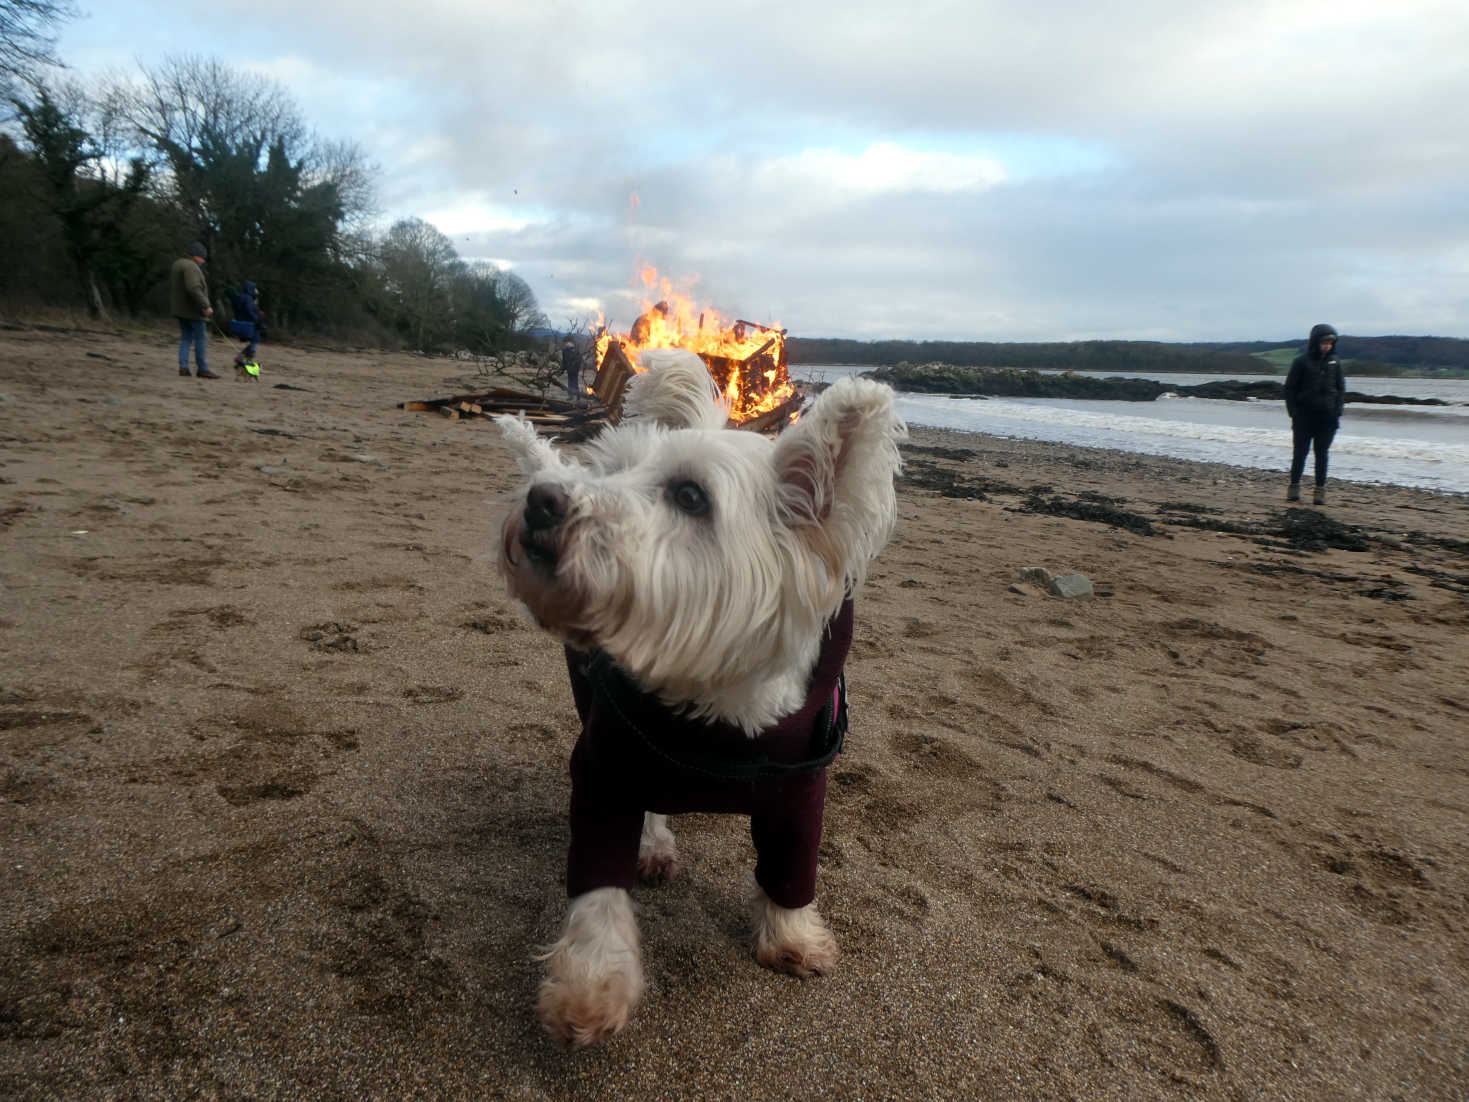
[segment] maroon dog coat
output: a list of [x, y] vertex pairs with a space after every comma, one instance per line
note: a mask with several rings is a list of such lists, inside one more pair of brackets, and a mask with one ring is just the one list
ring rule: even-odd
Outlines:
[[826, 787], [826, 765], [838, 750], [846, 726], [842, 672], [852, 639], [854, 612], [850, 597], [827, 625], [804, 705], [752, 738], [730, 723], [684, 718], [636, 686], [601, 653], [565, 649], [574, 698], [584, 728], [571, 755], [571, 842], [568, 855], [567, 887], [570, 898], [601, 887], [633, 888], [637, 879], [637, 857], [645, 811], [666, 814], [696, 812], [748, 814], [757, 855], [756, 880], [772, 902], [793, 910], [813, 902]]

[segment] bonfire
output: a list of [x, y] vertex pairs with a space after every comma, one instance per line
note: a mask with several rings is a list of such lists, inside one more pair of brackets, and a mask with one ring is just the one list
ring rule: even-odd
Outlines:
[[698, 308], [688, 296], [675, 292], [670, 282], [649, 268], [640, 273], [645, 287], [660, 297], [643, 300], [643, 312], [626, 335], [600, 329], [596, 340], [597, 374], [592, 389], [615, 421], [619, 415], [626, 381], [641, 370], [642, 353], [655, 348], [684, 348], [699, 354], [729, 406], [731, 424], [742, 428], [779, 430], [797, 418], [802, 399], [788, 378], [785, 329], [744, 320], [728, 320], [711, 308]]

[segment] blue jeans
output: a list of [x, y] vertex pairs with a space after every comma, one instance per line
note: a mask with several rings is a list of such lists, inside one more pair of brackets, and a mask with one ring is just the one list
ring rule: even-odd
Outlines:
[[180, 339], [178, 355], [180, 373], [188, 374], [189, 351], [191, 343], [194, 348], [195, 361], [200, 372], [207, 371], [207, 339], [206, 324], [203, 319], [192, 319], [178, 318], [180, 330]]

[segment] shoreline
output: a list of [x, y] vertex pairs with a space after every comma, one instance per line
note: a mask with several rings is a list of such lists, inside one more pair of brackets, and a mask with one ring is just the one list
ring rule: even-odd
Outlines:
[[[1192, 413], [1122, 404], [1069, 400], [1051, 402], [899, 391], [900, 408], [915, 428], [922, 418], [940, 422], [950, 431], [973, 432], [1005, 439], [1026, 440], [1192, 462], [1211, 463], [1286, 477], [1290, 459], [1289, 422], [1282, 408], [1276, 418], [1252, 403], [1239, 410], [1197, 409]], [[1469, 494], [1457, 457], [1462, 453], [1469, 462], [1469, 438], [1457, 430], [1469, 427], [1460, 409], [1437, 407], [1367, 404], [1351, 406], [1333, 453], [1331, 480], [1350, 484], [1416, 487], [1452, 494]], [[988, 413], [982, 404], [991, 401], [1001, 403]], [[1402, 418], [1427, 417], [1422, 424]], [[1140, 442], [1156, 451], [1138, 450]], [[1042, 441], [1038, 436], [1061, 437]]]
[[[1075, 453], [1104, 468], [1135, 469], [1142, 463], [1174, 468], [1180, 476], [1188, 478], [1209, 476], [1221, 480], [1237, 480], [1277, 489], [1282, 508], [1289, 471], [1214, 461], [1183, 458], [1159, 454], [1002, 435], [973, 430], [915, 425], [909, 425], [910, 435], [953, 440], [958, 447], [966, 440], [984, 442], [983, 451], [1003, 457], [1012, 454], [1024, 456], [1043, 463], [1045, 451], [1053, 450], [1059, 455]], [[1328, 490], [1334, 485], [1350, 487], [1364, 492], [1376, 489], [1388, 492], [1402, 491], [1442, 498], [1469, 506], [1469, 492], [1388, 482], [1351, 479], [1334, 475], [1328, 477]], [[1309, 484], [1309, 462], [1303, 485]]]
[[[1453, 1097], [1465, 1081], [1469, 996], [1469, 753], [1462, 645], [1469, 627], [1469, 512], [1455, 493], [1333, 482], [1326, 508], [1286, 508], [1283, 473], [941, 429], [911, 429], [896, 532], [861, 591], [848, 674], [852, 728], [830, 772], [817, 899], [843, 953], [832, 975], [805, 982], [770, 974], [750, 957], [742, 890], [752, 862], [747, 823], [708, 815], [674, 820], [686, 871], [669, 885], [635, 890], [649, 991], [625, 1031], [601, 1048], [567, 1053], [536, 1024], [537, 948], [554, 939], [564, 914], [569, 752], [578, 732], [562, 651], [508, 600], [495, 568], [495, 514], [518, 478], [493, 426], [396, 407], [464, 387], [462, 362], [262, 346], [260, 383], [179, 379], [168, 339], [0, 333], [0, 826], [0, 1092], [9, 1097], [654, 1098], [675, 1088], [691, 1097], [1178, 1098]], [[1030, 567], [1088, 576], [1096, 596], [1063, 601], [1021, 579]]]

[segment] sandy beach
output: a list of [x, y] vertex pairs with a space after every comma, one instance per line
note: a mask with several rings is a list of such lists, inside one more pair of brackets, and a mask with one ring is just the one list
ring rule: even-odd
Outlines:
[[[509, 603], [493, 563], [493, 513], [515, 477], [492, 425], [397, 409], [397, 403], [489, 386], [467, 363], [408, 355], [265, 346], [259, 384], [178, 378], [170, 335], [0, 330], [0, 1097], [20, 1099], [589, 1099], [593, 1098], [1454, 1099], [1469, 1087], [1469, 498], [1335, 482], [1327, 508], [1286, 511], [1283, 474], [936, 431], [914, 431], [899, 495], [900, 529], [858, 599], [847, 751], [833, 764], [818, 900], [844, 951], [832, 976], [804, 982], [762, 970], [747, 952], [741, 897], [752, 853], [743, 821], [694, 815], [675, 821], [687, 870], [674, 883], [637, 892], [650, 990], [628, 1029], [604, 1047], [570, 1053], [548, 1041], [534, 1019], [535, 948], [553, 939], [563, 913], [568, 754], [578, 731], [560, 650]], [[1065, 601], [1018, 580], [1027, 566], [1087, 575], [1097, 595]]]

